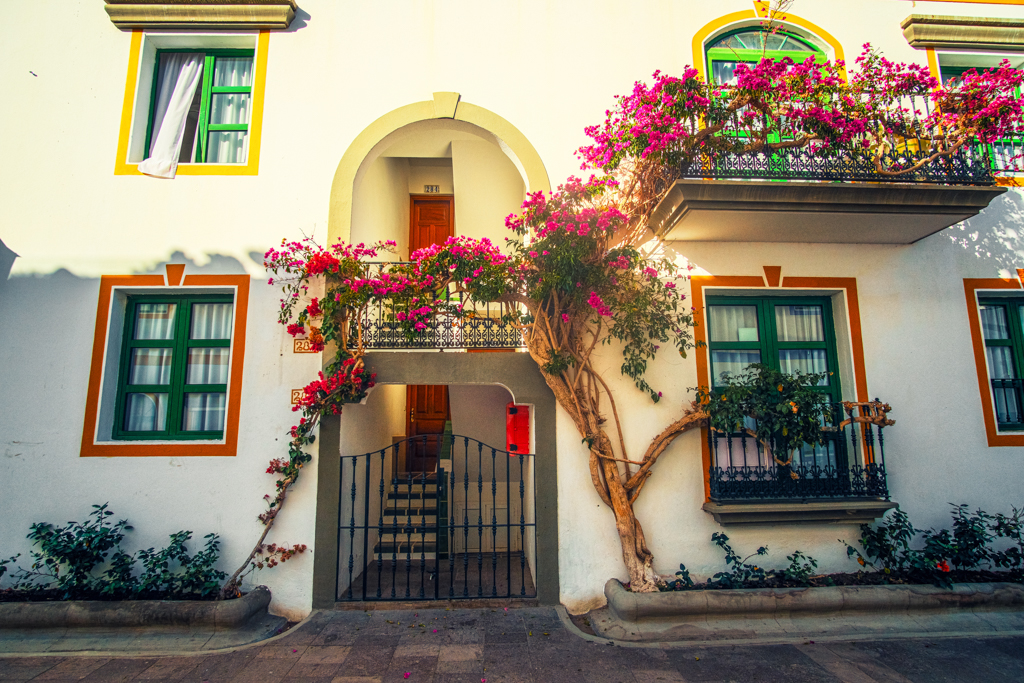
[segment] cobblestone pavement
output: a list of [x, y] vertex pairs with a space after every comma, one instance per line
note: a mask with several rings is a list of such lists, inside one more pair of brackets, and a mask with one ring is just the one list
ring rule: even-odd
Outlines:
[[553, 608], [436, 610], [320, 611], [297, 628], [270, 642], [229, 653], [160, 657], [121, 657], [93, 656], [0, 658], [0, 681], [136, 681], [344, 683], [552, 682], [627, 683], [736, 681], [740, 683], [826, 681], [922, 683], [1024, 681], [1024, 636], [1006, 637], [889, 640], [862, 642], [631, 648], [591, 642], [566, 629]]

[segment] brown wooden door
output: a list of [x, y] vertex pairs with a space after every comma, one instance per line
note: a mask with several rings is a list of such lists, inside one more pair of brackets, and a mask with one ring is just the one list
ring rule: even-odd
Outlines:
[[443, 244], [454, 232], [453, 197], [429, 197], [413, 195], [411, 200], [409, 250], [410, 254], [416, 250], [436, 244]]
[[[438, 438], [429, 438], [423, 443], [414, 442], [409, 445], [406, 466], [408, 472], [431, 472], [435, 469], [440, 442], [440, 436], [444, 430], [445, 422], [450, 419], [447, 386], [441, 385], [407, 386], [407, 437], [433, 435]], [[436, 244], [443, 244], [454, 232], [454, 217], [453, 196], [414, 196], [411, 200], [409, 247], [410, 252]]]
[[406, 472], [433, 472], [436, 465], [440, 442], [446, 422], [450, 419], [448, 387], [444, 385], [409, 385], [407, 389], [407, 426], [406, 433], [408, 437], [428, 435], [427, 440], [410, 442], [407, 453]]

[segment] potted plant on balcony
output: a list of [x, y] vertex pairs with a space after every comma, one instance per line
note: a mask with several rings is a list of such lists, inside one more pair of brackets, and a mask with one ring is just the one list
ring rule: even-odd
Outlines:
[[700, 386], [697, 392], [708, 416], [710, 429], [722, 433], [739, 433], [753, 436], [763, 449], [765, 465], [769, 467], [774, 463], [778, 480], [784, 487], [786, 480], [798, 481], [800, 476], [793, 463], [794, 453], [804, 445], [818, 445], [824, 442], [824, 427], [833, 421], [833, 409], [828, 396], [815, 388], [825, 379], [826, 373], [806, 374], [802, 373], [786, 374], [762, 364], [753, 364], [737, 375], [723, 374], [718, 387], [712, 390]]

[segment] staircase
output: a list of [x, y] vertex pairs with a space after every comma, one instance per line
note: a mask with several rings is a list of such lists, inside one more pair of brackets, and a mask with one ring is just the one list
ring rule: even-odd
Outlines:
[[393, 478], [379, 527], [379, 539], [373, 550], [375, 556], [383, 555], [384, 561], [395, 558], [400, 561], [408, 558], [415, 562], [420, 559], [437, 560], [438, 490], [437, 473], [430, 473], [425, 476], [416, 473], [411, 477], [400, 477]]

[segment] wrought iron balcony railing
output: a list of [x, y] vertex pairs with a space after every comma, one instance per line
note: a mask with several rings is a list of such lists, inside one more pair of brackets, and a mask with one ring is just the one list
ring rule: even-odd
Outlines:
[[363, 321], [363, 341], [367, 349], [516, 349], [524, 346], [520, 329], [502, 319], [508, 311], [507, 305], [475, 302], [453, 285], [449, 285], [448, 290], [427, 296], [434, 299], [441, 299], [467, 312], [463, 317], [440, 315], [425, 322], [426, 328], [409, 336], [397, 319], [397, 311], [388, 305], [382, 303], [368, 309]]
[[1024, 429], [1024, 413], [1022, 409], [1024, 402], [1024, 379], [992, 379], [991, 381], [995, 405], [996, 418], [1000, 428], [1009, 429]]
[[812, 447], [807, 445], [792, 453], [792, 458], [778, 457], [787, 465], [780, 465], [772, 455], [766, 452], [763, 444], [746, 431], [727, 434], [708, 429], [708, 443], [711, 456], [710, 477], [710, 497], [715, 502], [779, 499], [834, 499], [867, 498], [888, 500], [889, 496], [886, 480], [883, 428], [878, 418], [878, 401], [870, 403], [839, 403], [833, 405], [832, 418], [823, 430], [823, 443]]
[[[1014, 157], [1024, 151], [1024, 140], [1001, 140], [996, 143], [965, 145], [951, 155], [938, 158], [912, 173], [890, 175], [877, 172], [869, 146], [877, 141], [862, 135], [863, 139], [854, 139], [841, 150], [819, 150], [809, 146], [783, 148], [775, 151], [738, 154], [732, 150], [704, 148], [690, 158], [684, 158], [679, 165], [679, 178], [754, 180], [855, 181], [987, 186], [995, 183], [994, 172], [1013, 172], [1022, 162]], [[884, 169], [907, 169], [944, 148], [945, 142], [940, 131], [929, 130], [926, 121], [933, 107], [927, 97], [915, 96], [902, 99], [893, 110], [905, 119], [902, 124], [889, 123], [894, 130], [886, 135], [881, 162]], [[783, 118], [767, 140], [776, 143], [798, 139], [803, 133], [797, 122]], [[741, 110], [732, 114], [735, 119], [729, 128], [742, 131], [740, 120], [745, 113]], [[735, 140], [740, 143], [749, 138], [737, 134]]]

